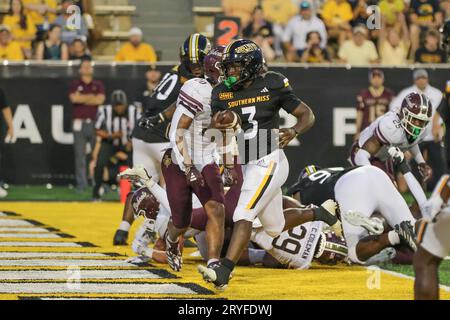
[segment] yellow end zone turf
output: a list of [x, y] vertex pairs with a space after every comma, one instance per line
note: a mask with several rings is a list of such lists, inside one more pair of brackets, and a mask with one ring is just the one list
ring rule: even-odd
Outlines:
[[[237, 267], [229, 287], [223, 292], [218, 292], [202, 280], [196, 269], [197, 264], [202, 263], [199, 259], [188, 256], [194, 249], [186, 248], [184, 255], [184, 264], [182, 272], [176, 273], [177, 279], [114, 279], [114, 283], [147, 285], [154, 284], [194, 284], [213, 291], [213, 294], [200, 291], [196, 294], [185, 293], [176, 295], [152, 293], [90, 293], [80, 294], [76, 293], [44, 294], [0, 294], [0, 299], [10, 299], [40, 297], [65, 297], [118, 298], [122, 297], [135, 298], [177, 298], [248, 299], [413, 299], [413, 284], [412, 280], [381, 272], [379, 289], [369, 289], [367, 285], [372, 273], [362, 267], [341, 265], [334, 267], [315, 265], [309, 270], [277, 270], [258, 267]], [[14, 251], [23, 252], [109, 252], [127, 256], [133, 255], [130, 247], [112, 246], [112, 237], [121, 220], [122, 205], [118, 203], [37, 202], [0, 202], [0, 211], [12, 211], [21, 215], [17, 217], [0, 217], [0, 219], [33, 219], [49, 227], [57, 228], [60, 232], [75, 236], [75, 238], [29, 240], [20, 238], [20, 241], [79, 242], [90, 242], [98, 247], [30, 247], [0, 247], [0, 252]], [[37, 270], [43, 268], [36, 266], [0, 266], [0, 270]], [[112, 282], [107, 279], [94, 280], [88, 279], [81, 282], [86, 283], [94, 282], [101, 285]], [[130, 268], [118, 266], [107, 266], [99, 269], [104, 270], [124, 270]], [[152, 263], [156, 269], [163, 269], [175, 275], [166, 265]], [[130, 244], [139, 223], [135, 223], [130, 231]], [[66, 270], [65, 266], [50, 266], [45, 270]], [[441, 299], [450, 299], [450, 293], [441, 289]], [[125, 257], [100, 257], [95, 259], [123, 260]], [[2, 238], [0, 242], [14, 241], [14, 239]], [[5, 282], [0, 282], [0, 292], [6, 292], [1, 289]], [[52, 285], [60, 285], [60, 281], [53, 281]], [[89, 268], [81, 267], [82, 271]], [[41, 279], [33, 282], [43, 282]], [[45, 258], [51, 260], [57, 258]]]

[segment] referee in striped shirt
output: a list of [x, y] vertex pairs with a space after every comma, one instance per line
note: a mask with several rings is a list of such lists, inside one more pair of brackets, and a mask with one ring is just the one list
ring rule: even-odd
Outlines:
[[111, 105], [100, 106], [97, 113], [97, 118], [95, 126], [97, 139], [96, 145], [93, 154], [93, 158], [90, 168], [94, 168], [94, 179], [95, 183], [93, 191], [93, 200], [96, 201], [100, 200], [100, 195], [99, 191], [101, 186], [104, 181], [108, 182], [115, 179], [121, 165], [129, 165], [132, 148], [131, 139], [131, 133], [135, 125], [136, 121], [140, 116], [138, 109], [133, 105], [128, 105], [127, 97], [124, 91], [120, 90], [115, 90], [111, 96]]

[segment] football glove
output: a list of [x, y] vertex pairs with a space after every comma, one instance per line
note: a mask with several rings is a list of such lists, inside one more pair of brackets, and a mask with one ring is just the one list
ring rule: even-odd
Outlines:
[[418, 165], [418, 169], [422, 177], [424, 182], [428, 181], [431, 178], [432, 174], [432, 168], [424, 162]]
[[238, 173], [236, 171], [235, 167], [225, 167], [224, 170], [223, 174], [224, 180], [224, 186], [226, 187], [230, 187], [238, 183], [239, 179]]
[[401, 163], [404, 159], [404, 153], [397, 147], [391, 146], [388, 150], [389, 155], [391, 156], [395, 164], [397, 164]]
[[167, 120], [163, 114], [164, 113], [160, 113], [154, 116], [146, 117], [145, 116], [140, 119], [138, 125], [142, 128], [148, 129], [160, 124], [161, 124], [167, 121]]

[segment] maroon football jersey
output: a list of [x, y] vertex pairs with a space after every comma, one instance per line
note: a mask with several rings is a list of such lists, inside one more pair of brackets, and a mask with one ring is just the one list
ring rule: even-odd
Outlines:
[[374, 88], [368, 87], [370, 88], [363, 89], [357, 97], [357, 110], [361, 110], [363, 112], [363, 116], [361, 128], [361, 131], [371, 124], [375, 119], [389, 111], [389, 105], [391, 101], [395, 95], [393, 91], [387, 88], [383, 88], [382, 94], [376, 94]]

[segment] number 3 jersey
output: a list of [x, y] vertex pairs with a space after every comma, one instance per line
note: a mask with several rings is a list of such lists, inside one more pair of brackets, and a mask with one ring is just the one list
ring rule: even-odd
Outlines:
[[[200, 78], [195, 78], [187, 81], [180, 90], [177, 102], [177, 107], [172, 119], [169, 135], [171, 146], [177, 163], [183, 171], [185, 159], [177, 146], [177, 135], [183, 135], [187, 148], [188, 153], [191, 158], [193, 164], [201, 171], [205, 165], [215, 162], [218, 163], [219, 157], [215, 143], [211, 141], [211, 137], [204, 134], [205, 130], [209, 128], [211, 121], [211, 106], [210, 108], [212, 87], [206, 79]], [[187, 130], [177, 130], [178, 124], [183, 115], [192, 119], [191, 124]]]
[[238, 136], [239, 154], [243, 163], [247, 163], [252, 160], [257, 160], [277, 149], [278, 149], [278, 132], [280, 121], [279, 110], [282, 108], [291, 113], [301, 103], [300, 99], [296, 97], [289, 83], [288, 79], [279, 73], [270, 71], [256, 77], [249, 87], [240, 89], [235, 91], [229, 89], [222, 83], [214, 88], [212, 94], [212, 109], [213, 113], [224, 110], [231, 110], [237, 112], [241, 119], [242, 123], [242, 129]]
[[361, 132], [358, 142], [358, 146], [361, 148], [368, 139], [374, 135], [375, 135], [382, 145], [381, 149], [378, 152], [375, 157], [382, 161], [386, 161], [390, 157], [388, 152], [389, 146], [394, 146], [398, 147], [403, 151], [409, 150], [417, 145], [423, 140], [426, 130], [423, 130], [417, 139], [413, 142], [409, 142], [406, 134], [400, 123], [400, 120], [397, 113], [391, 111], [378, 118], [368, 127]]
[[318, 242], [320, 238], [323, 226], [323, 222], [319, 221], [309, 222], [286, 231], [282, 232], [273, 242], [273, 248], [268, 252], [277, 260], [286, 267], [294, 269], [308, 269], [310, 266], [314, 256]]

